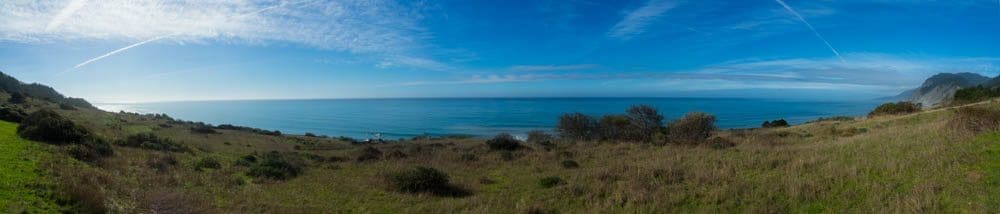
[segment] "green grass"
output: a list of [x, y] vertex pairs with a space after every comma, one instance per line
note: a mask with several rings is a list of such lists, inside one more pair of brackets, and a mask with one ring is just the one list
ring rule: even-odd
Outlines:
[[50, 155], [42, 145], [19, 138], [16, 133], [16, 124], [0, 121], [0, 212], [17, 212], [21, 211], [36, 212], [53, 212], [59, 209], [57, 204], [41, 195], [37, 186], [47, 182], [45, 178], [41, 176], [40, 162]]
[[979, 168], [980, 170], [984, 171], [988, 203], [986, 207], [990, 210], [1000, 210], [1000, 133], [995, 133], [981, 136], [977, 141], [986, 145], [982, 155], [984, 158]]

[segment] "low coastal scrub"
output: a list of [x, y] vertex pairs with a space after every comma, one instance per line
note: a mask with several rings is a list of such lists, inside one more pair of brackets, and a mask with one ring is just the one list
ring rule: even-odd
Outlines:
[[204, 157], [199, 159], [194, 163], [194, 167], [195, 171], [202, 171], [205, 169], [221, 169], [222, 165], [218, 159], [218, 158], [211, 156], [207, 156], [209, 157]]
[[158, 151], [181, 152], [191, 151], [186, 146], [176, 143], [169, 138], [161, 137], [152, 133], [141, 133], [137, 134], [131, 135], [124, 139], [116, 141], [115, 144], [120, 146], [154, 150]]
[[439, 170], [434, 168], [418, 166], [413, 168], [388, 173], [385, 178], [391, 190], [404, 193], [428, 193], [439, 196], [460, 196], [468, 194], [467, 192], [450, 184], [449, 176], [445, 173]]
[[790, 126], [788, 122], [786, 120], [782, 119], [777, 119], [779, 120], [766, 121], [762, 123], [761, 127], [764, 128], [773, 128], [788, 127]]
[[647, 105], [635, 105], [626, 110], [624, 114], [615, 114], [605, 115], [597, 119], [581, 113], [571, 113], [565, 114], [560, 117], [555, 130], [560, 133], [560, 137], [570, 140], [574, 140], [585, 141], [589, 140], [612, 141], [641, 142], [643, 143], [652, 141], [656, 132], [662, 131], [663, 125], [663, 116], [659, 114], [655, 108]]
[[278, 180], [284, 180], [296, 177], [302, 173], [304, 165], [301, 161], [275, 151], [273, 151], [263, 155], [258, 162], [252, 165], [247, 173], [247, 175], [260, 178], [266, 178]]
[[980, 85], [979, 86], [959, 89], [955, 93], [951, 104], [956, 105], [972, 103], [983, 101], [996, 97], [1000, 97], [1000, 88], [991, 88]]
[[109, 143], [98, 137], [82, 126], [76, 124], [53, 111], [49, 110], [39, 110], [29, 115], [23, 119], [20, 125], [17, 129], [17, 133], [23, 138], [57, 145], [65, 145], [64, 150], [77, 159], [91, 162], [107, 156], [113, 155], [113, 151]]
[[22, 110], [12, 105], [5, 105], [0, 107], [0, 120], [17, 123], [20, 123], [28, 115]]
[[511, 151], [520, 149], [523, 147], [520, 142], [513, 136], [506, 133], [502, 133], [497, 135], [493, 138], [487, 141], [486, 143], [491, 150], [498, 150]]
[[384, 153], [380, 150], [371, 146], [367, 146], [360, 149], [356, 152], [356, 156], [355, 161], [360, 162], [373, 161], [381, 159]]
[[539, 180], [539, 185], [543, 188], [550, 188], [564, 184], [565, 182], [561, 177], [555, 176], [551, 176], [549, 177], [545, 177]]
[[901, 115], [915, 113], [920, 111], [922, 107], [920, 103], [906, 102], [897, 102], [895, 103], [885, 103], [880, 105], [868, 114], [868, 117], [882, 116], [887, 115]]
[[275, 130], [276, 131], [265, 130], [257, 128], [253, 128], [249, 127], [239, 126], [228, 124], [221, 124], [214, 128], [225, 130], [227, 130], [246, 131], [264, 135], [276, 136], [280, 136], [283, 134], [279, 131]]
[[980, 106], [970, 106], [956, 109], [956, 115], [949, 122], [950, 126], [960, 129], [962, 131], [968, 131], [974, 133], [982, 133], [992, 131], [1000, 131], [1000, 109]]
[[667, 125], [665, 134], [660, 141], [678, 144], [695, 144], [704, 143], [707, 138], [711, 136], [712, 132], [717, 129], [714, 124], [716, 119], [715, 117], [706, 113], [696, 112], [692, 112], [677, 120], [671, 122]]

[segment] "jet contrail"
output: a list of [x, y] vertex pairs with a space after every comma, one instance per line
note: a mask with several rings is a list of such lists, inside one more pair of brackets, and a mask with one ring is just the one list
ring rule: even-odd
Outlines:
[[[159, 36], [143, 41], [118, 49], [97, 57], [93, 58], [78, 64], [71, 69], [70, 70], [76, 69], [91, 63], [113, 55], [123, 51], [143, 45], [148, 43], [166, 38], [172, 36], [176, 35], [179, 33], [166, 34], [168, 35]], [[235, 16], [229, 17], [226, 19], [241, 18], [247, 16], [264, 12], [269, 10], [288, 5], [288, 2], [282, 2], [281, 4], [264, 8], [254, 11], [248, 13], [242, 14]], [[300, 3], [307, 2], [309, 1], [301, 1], [296, 3]]]
[[81, 8], [86, 4], [87, 0], [73, 0], [56, 15], [46, 26], [45, 31], [51, 31], [56, 28], [64, 22], [68, 17], [72, 16], [75, 12]]
[[774, 0], [782, 6], [789, 12], [795, 16], [811, 30], [819, 39], [823, 41], [828, 48], [841, 60], [839, 61], [845, 62], [844, 58], [840, 54], [818, 31], [797, 12], [782, 0]]
[[151, 39], [143, 41], [118, 49], [97, 57], [91, 59], [83, 62], [73, 67], [73, 69], [75, 69], [84, 66], [88, 64], [99, 60], [110, 56], [123, 51], [139, 46], [143, 45], [147, 43], [159, 40], [171, 35], [164, 35], [166, 36], [161, 36], [155, 37]]

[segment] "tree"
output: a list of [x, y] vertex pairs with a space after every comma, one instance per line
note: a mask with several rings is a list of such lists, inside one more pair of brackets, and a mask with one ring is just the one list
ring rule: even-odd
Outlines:
[[626, 111], [626, 116], [631, 123], [632, 133], [629, 140], [648, 142], [652, 140], [652, 136], [663, 127], [663, 116], [658, 113], [658, 110], [648, 105], [634, 105]]
[[596, 133], [596, 122], [592, 117], [579, 113], [568, 113], [561, 116], [557, 125], [556, 130], [562, 138], [577, 140], [589, 140], [593, 138]]

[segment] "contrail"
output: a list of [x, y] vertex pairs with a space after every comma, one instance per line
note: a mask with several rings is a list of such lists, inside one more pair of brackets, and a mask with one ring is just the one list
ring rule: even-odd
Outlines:
[[[78, 64], [71, 69], [70, 70], [76, 69], [91, 63], [113, 55], [123, 51], [143, 45], [152, 42], [166, 38], [172, 36], [176, 35], [179, 33], [166, 34], [168, 35], [159, 36], [143, 41], [133, 44], [127, 46], [88, 60]], [[226, 19], [241, 18], [247, 16], [264, 12], [269, 10], [288, 5], [288, 2], [282, 2], [281, 4], [264, 8], [254, 11], [248, 13], [242, 14], [235, 16], [229, 17]], [[299, 3], [308, 2], [306, 1], [300, 1]]]
[[155, 37], [151, 39], [143, 41], [118, 49], [97, 57], [91, 59], [83, 62], [73, 67], [73, 69], [75, 69], [84, 66], [88, 64], [121, 52], [135, 47], [143, 45], [147, 43], [159, 40], [171, 35], [164, 35], [166, 36], [161, 36]]
[[72, 16], [75, 12], [81, 8], [86, 4], [87, 0], [73, 0], [56, 15], [46, 26], [45, 31], [51, 31], [56, 28], [64, 22], [68, 17]]
[[797, 12], [782, 0], [774, 0], [781, 5], [789, 12], [795, 16], [809, 28], [819, 39], [823, 41], [828, 48], [841, 60], [839, 61], [845, 62], [844, 58], [840, 54], [818, 31]]

